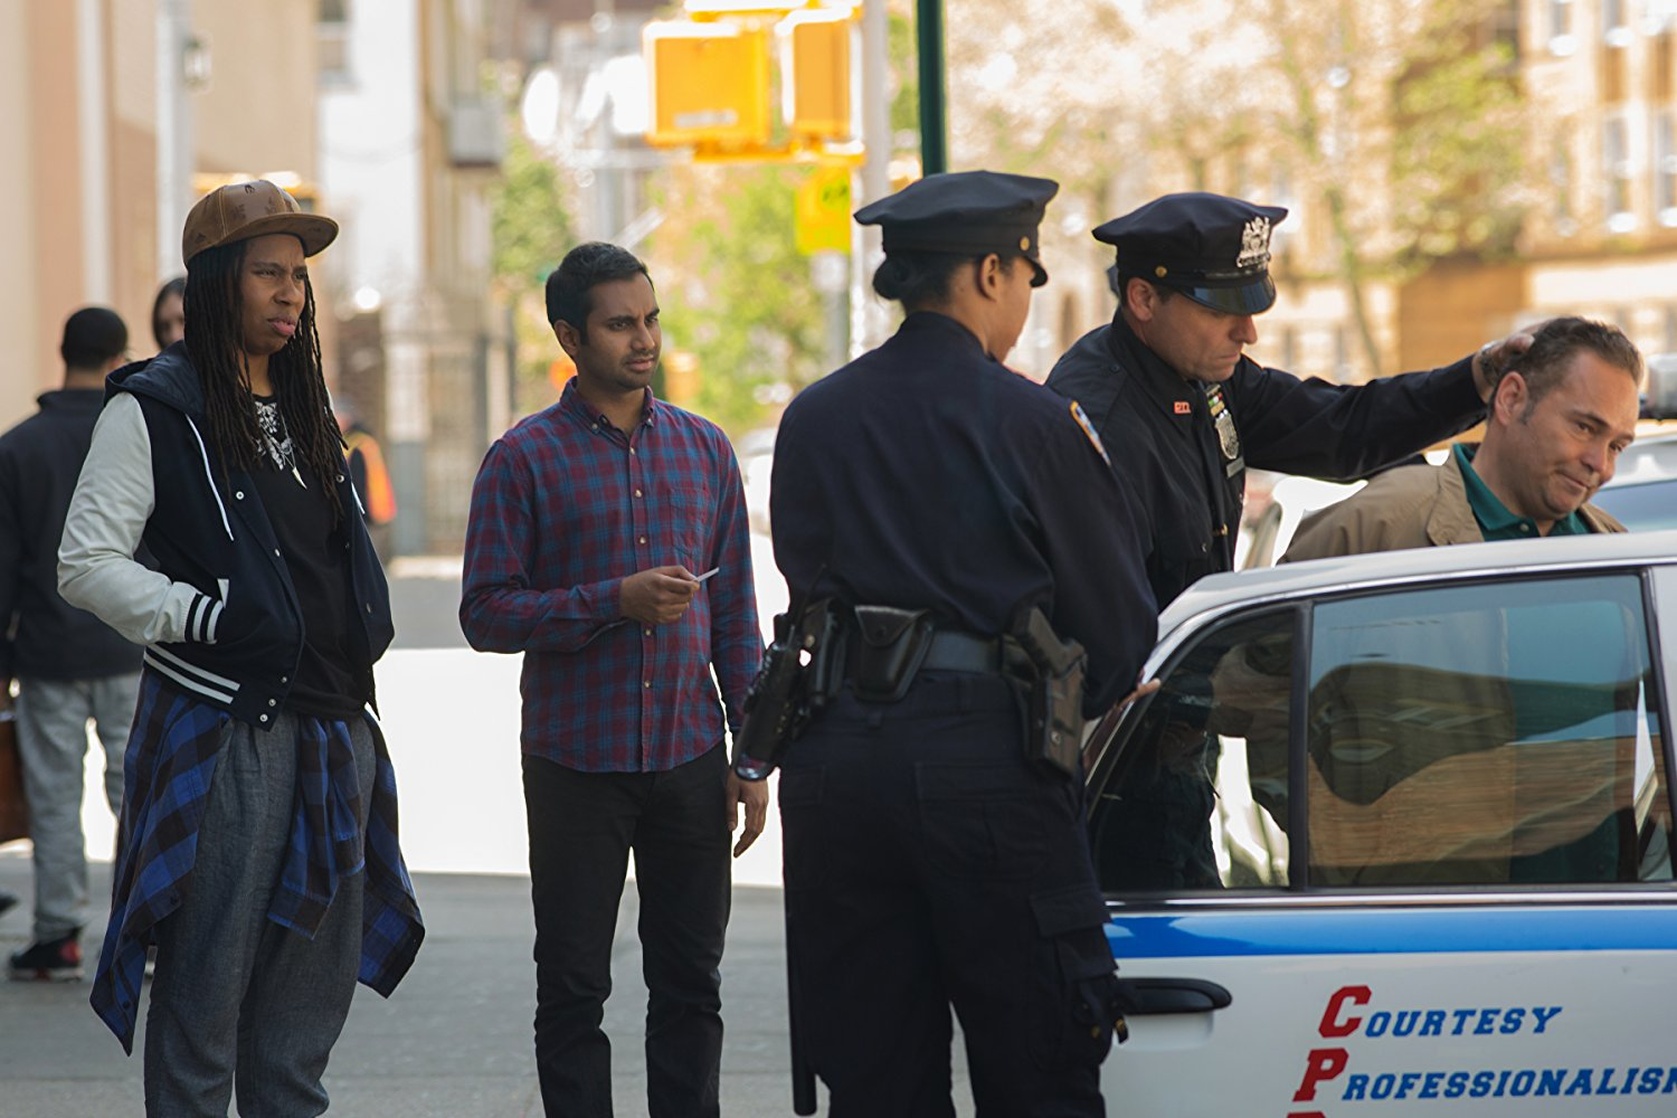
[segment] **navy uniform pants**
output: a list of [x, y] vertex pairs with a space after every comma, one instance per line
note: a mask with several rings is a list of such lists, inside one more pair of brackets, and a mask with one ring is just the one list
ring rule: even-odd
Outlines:
[[951, 1006], [965, 1035], [970, 1079], [980, 1117], [1103, 1115], [1098, 1069], [1110, 1046], [1114, 965], [1104, 933], [1105, 912], [1091, 866], [1077, 781], [1022, 756], [1022, 718], [1013, 687], [998, 676], [925, 673], [899, 704], [865, 704], [845, 693], [787, 753], [780, 779], [788, 942], [795, 1024], [811, 1064], [830, 1090], [832, 1118], [941, 1118], [955, 1114], [950, 1097]]

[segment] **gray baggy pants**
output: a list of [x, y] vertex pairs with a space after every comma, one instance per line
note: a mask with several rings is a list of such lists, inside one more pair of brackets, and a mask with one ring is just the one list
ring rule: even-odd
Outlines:
[[[364, 871], [343, 878], [313, 942], [266, 917], [286, 857], [297, 779], [297, 731], [292, 715], [282, 712], [270, 732], [234, 722], [226, 728], [201, 828], [191, 885], [180, 908], [157, 925], [157, 959], [144, 1040], [146, 1109], [149, 1118], [224, 1118], [235, 1085], [242, 1118], [311, 1118], [324, 1112], [329, 1101], [320, 1080], [349, 1011], [360, 965]], [[363, 721], [350, 722], [363, 806], [370, 803], [376, 760], [371, 732]]]

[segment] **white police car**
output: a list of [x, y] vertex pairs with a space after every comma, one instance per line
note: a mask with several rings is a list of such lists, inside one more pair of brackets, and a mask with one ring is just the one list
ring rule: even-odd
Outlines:
[[1615, 478], [1596, 493], [1591, 503], [1617, 517], [1631, 531], [1677, 528], [1677, 435], [1667, 433], [1633, 443], [1619, 456]]
[[1677, 532], [1437, 548], [1314, 562], [1203, 580], [1166, 611], [1147, 671], [1162, 689], [1090, 735], [1091, 836], [1112, 916], [1108, 935], [1130, 998], [1127, 1041], [1113, 1049], [1102, 1075], [1115, 1114], [1308, 1118], [1419, 1115], [1677, 1115], [1677, 899], [1672, 867], [1671, 706], [1677, 686]]

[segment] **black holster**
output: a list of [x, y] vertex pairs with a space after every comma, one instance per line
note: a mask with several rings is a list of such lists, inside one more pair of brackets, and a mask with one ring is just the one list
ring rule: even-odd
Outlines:
[[1043, 761], [1078, 779], [1082, 776], [1081, 753], [1084, 722], [1082, 704], [1086, 659], [1083, 647], [1075, 640], [1061, 641], [1040, 608], [1032, 607], [1017, 614], [1008, 635], [1010, 641], [1022, 655], [1008, 657], [1012, 674], [1027, 686], [1027, 737], [1025, 751], [1027, 758]]
[[930, 610], [910, 610], [882, 606], [858, 605], [853, 608], [855, 624], [850, 633], [849, 659], [852, 687], [857, 698], [867, 702], [892, 703], [902, 700], [931, 647], [935, 628]]

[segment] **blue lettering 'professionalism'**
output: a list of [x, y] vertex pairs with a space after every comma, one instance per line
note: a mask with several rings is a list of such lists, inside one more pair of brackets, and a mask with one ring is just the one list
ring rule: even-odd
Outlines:
[[1677, 1066], [1644, 1068], [1635, 1066], [1622, 1070], [1616, 1067], [1410, 1071], [1372, 1075], [1361, 1073], [1348, 1074], [1342, 1101], [1382, 1101], [1410, 1099], [1502, 1098], [1677, 1094]]

